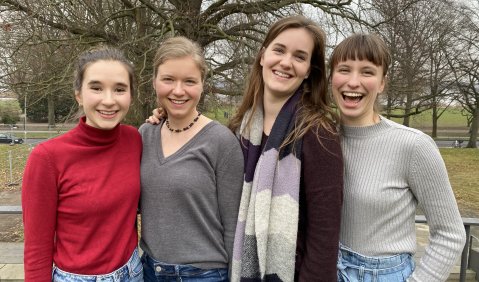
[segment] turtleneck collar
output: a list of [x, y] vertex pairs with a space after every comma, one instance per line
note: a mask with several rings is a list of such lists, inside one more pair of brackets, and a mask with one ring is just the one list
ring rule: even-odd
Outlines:
[[77, 127], [79, 132], [80, 132], [81, 140], [88, 144], [88, 145], [101, 146], [113, 144], [115, 142], [116, 142], [120, 134], [120, 124], [109, 130], [99, 129], [86, 124], [86, 117], [84, 116], [80, 118], [79, 123]]
[[367, 126], [353, 126], [341, 125], [341, 133], [343, 136], [352, 137], [356, 137], [360, 138], [377, 136], [378, 135], [382, 134], [391, 128], [389, 124], [387, 118], [386, 120], [383, 116], [379, 116], [381, 120], [377, 123], [373, 125]]

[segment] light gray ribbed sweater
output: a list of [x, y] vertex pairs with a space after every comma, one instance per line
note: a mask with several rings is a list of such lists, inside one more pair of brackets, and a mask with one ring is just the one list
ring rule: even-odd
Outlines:
[[230, 130], [214, 120], [206, 125], [190, 140], [176, 152], [165, 158], [162, 151], [160, 130], [162, 125], [143, 124], [139, 129], [143, 139], [143, 151], [141, 163], [141, 195], [142, 233], [140, 245], [145, 252], [156, 260], [172, 264], [187, 264], [204, 269], [219, 268], [227, 268], [231, 262], [234, 237], [243, 183], [243, 156], [239, 141]]
[[412, 275], [408, 281], [445, 281], [452, 267], [460, 255], [465, 242], [465, 232], [453, 193], [449, 182], [445, 165], [434, 141], [428, 136], [420, 131], [406, 127], [381, 117], [381, 121], [373, 126], [361, 127], [342, 126], [342, 143], [345, 168], [344, 198], [340, 239], [341, 243], [362, 254], [369, 256], [387, 256], [403, 253], [415, 253], [416, 247], [415, 224], [415, 212], [418, 205], [424, 212], [430, 228], [430, 243]]

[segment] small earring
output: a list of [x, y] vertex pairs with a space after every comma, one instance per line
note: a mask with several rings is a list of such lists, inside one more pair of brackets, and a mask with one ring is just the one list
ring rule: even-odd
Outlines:
[[82, 107], [83, 106], [82, 103], [79, 103], [79, 107]]

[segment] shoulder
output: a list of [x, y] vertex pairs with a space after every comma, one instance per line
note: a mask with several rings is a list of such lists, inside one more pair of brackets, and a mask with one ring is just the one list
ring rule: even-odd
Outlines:
[[306, 149], [311, 148], [314, 150], [320, 148], [321, 150], [328, 149], [340, 150], [340, 138], [339, 134], [335, 128], [329, 130], [323, 127], [319, 127], [317, 128], [312, 128], [306, 132], [303, 138], [303, 145]]
[[407, 145], [423, 147], [436, 147], [435, 141], [431, 137], [420, 130], [408, 127], [385, 118], [383, 118], [384, 122], [388, 124], [393, 130], [391, 132], [394, 137], [397, 141], [401, 140]]
[[120, 125], [121, 127], [122, 133], [125, 134], [140, 137], [140, 135], [137, 128], [134, 127], [130, 125], [126, 125], [122, 124]]
[[138, 130], [140, 134], [143, 138], [147, 137], [153, 134], [161, 128], [161, 123], [159, 124], [155, 124], [145, 123], [141, 125]]
[[233, 143], [235, 144], [239, 142], [237, 138], [230, 129], [216, 121], [212, 120], [210, 123], [206, 125], [207, 127], [205, 136], [210, 139], [212, 140], [216, 140], [216, 142], [229, 144]]

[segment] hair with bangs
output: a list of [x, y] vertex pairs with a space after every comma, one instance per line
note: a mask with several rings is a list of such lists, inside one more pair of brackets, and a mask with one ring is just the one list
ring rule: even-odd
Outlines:
[[341, 62], [348, 60], [368, 60], [377, 66], [381, 66], [383, 69], [383, 76], [386, 76], [391, 60], [390, 54], [384, 41], [379, 36], [372, 34], [353, 34], [342, 41], [334, 50], [329, 60], [330, 74], [330, 78], [331, 78], [335, 67]]

